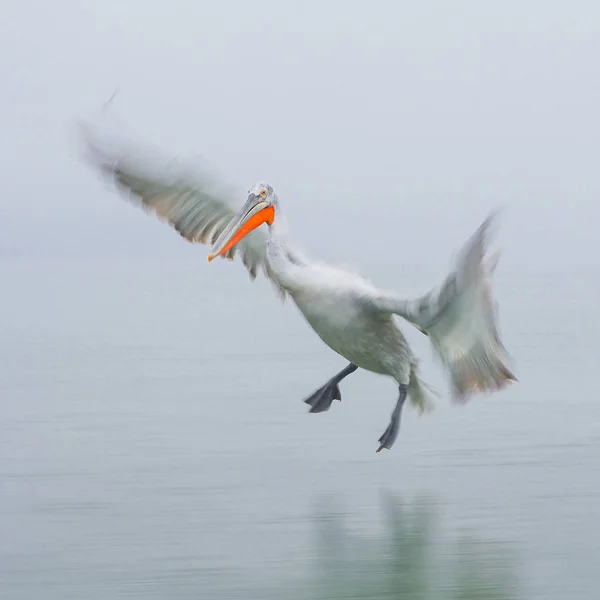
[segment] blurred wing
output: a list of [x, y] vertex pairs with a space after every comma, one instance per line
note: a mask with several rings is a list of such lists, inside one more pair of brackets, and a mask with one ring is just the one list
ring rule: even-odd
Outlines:
[[[172, 226], [181, 236], [192, 243], [213, 244], [237, 211], [232, 201], [236, 194], [206, 168], [185, 169], [169, 166], [165, 160], [149, 156], [148, 152], [130, 148], [126, 151], [122, 146], [118, 149], [109, 150], [107, 140], [100, 141], [98, 135], [94, 134], [89, 126], [82, 125], [82, 135], [87, 157], [95, 169], [115, 184], [118, 189], [133, 203]], [[245, 237], [222, 257], [232, 260], [238, 251], [244, 264], [253, 280], [261, 268], [283, 297], [285, 293], [273, 276], [266, 260], [266, 244], [268, 235], [264, 228], [258, 228]]]
[[395, 294], [383, 292], [366, 300], [375, 310], [398, 314], [428, 335], [438, 355], [449, 372], [455, 401], [466, 401], [472, 393], [498, 390], [516, 379], [507, 366], [508, 356], [500, 339], [497, 326], [497, 313], [489, 278], [497, 262], [497, 257], [489, 264], [483, 264], [489, 228], [496, 215], [490, 215], [464, 247], [457, 261], [455, 269], [446, 279], [440, 287], [415, 300], [403, 300]]

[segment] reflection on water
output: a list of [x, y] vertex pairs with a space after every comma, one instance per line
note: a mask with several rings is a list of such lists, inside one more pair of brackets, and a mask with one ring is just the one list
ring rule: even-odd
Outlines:
[[513, 546], [503, 542], [483, 539], [476, 531], [453, 541], [439, 534], [443, 525], [434, 504], [426, 500], [416, 501], [406, 506], [393, 496], [386, 495], [383, 499], [383, 526], [381, 531], [367, 536], [352, 532], [351, 519], [345, 521], [341, 510], [332, 499], [320, 506], [313, 516], [311, 524], [314, 530], [313, 557], [308, 575], [302, 580], [290, 581], [280, 589], [268, 591], [260, 590], [255, 597], [357, 600], [427, 599], [434, 600], [514, 600], [521, 597], [517, 563]]

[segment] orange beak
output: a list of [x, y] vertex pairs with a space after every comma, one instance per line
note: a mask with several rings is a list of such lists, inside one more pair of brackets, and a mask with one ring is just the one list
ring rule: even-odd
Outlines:
[[264, 223], [271, 225], [275, 217], [275, 211], [273, 206], [263, 201], [252, 194], [244, 206], [226, 227], [213, 246], [211, 254], [207, 257], [209, 262], [215, 258], [226, 253], [237, 244], [246, 236], [255, 229]]

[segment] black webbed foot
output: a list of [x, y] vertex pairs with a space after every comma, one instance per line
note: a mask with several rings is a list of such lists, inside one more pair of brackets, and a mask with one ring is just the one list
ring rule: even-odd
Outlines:
[[341, 393], [338, 385], [335, 381], [331, 381], [311, 395], [311, 396], [303, 401], [311, 406], [309, 413], [319, 413], [328, 411], [333, 401], [336, 400], [341, 401]]
[[408, 387], [405, 385], [399, 385], [399, 397], [396, 405], [393, 411], [390, 422], [385, 431], [379, 439], [380, 445], [376, 451], [379, 452], [383, 449], [391, 449], [397, 437], [400, 427], [400, 420], [402, 408], [407, 396]]
[[345, 377], [358, 369], [356, 365], [350, 363], [347, 367], [333, 377], [330, 381], [303, 401], [311, 406], [310, 413], [318, 413], [328, 411], [333, 401], [336, 400], [341, 401], [341, 393], [338, 385]]
[[392, 418], [392, 419], [385, 431], [379, 439], [380, 445], [376, 451], [379, 452], [383, 449], [391, 449], [397, 437], [398, 432], [400, 427], [400, 419], [396, 419]]

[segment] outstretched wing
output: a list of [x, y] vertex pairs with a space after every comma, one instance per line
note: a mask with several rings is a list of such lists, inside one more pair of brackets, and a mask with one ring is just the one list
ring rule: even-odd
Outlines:
[[440, 287], [417, 299], [405, 300], [392, 293], [382, 292], [365, 300], [375, 310], [399, 315], [428, 335], [434, 348], [449, 372], [455, 401], [467, 401], [472, 393], [498, 390], [516, 379], [507, 366], [508, 356], [499, 336], [497, 324], [497, 312], [489, 279], [497, 261], [497, 257], [488, 264], [484, 263], [489, 230], [495, 218], [495, 214], [488, 217], [467, 243], [460, 254], [454, 270], [446, 279]]
[[[127, 199], [170, 225], [184, 238], [192, 243], [213, 244], [236, 213], [235, 203], [236, 193], [205, 166], [197, 166], [193, 169], [175, 165], [161, 157], [153, 156], [147, 151], [118, 144], [113, 140], [103, 139], [86, 124], [81, 124], [81, 133], [88, 161], [104, 176], [114, 183]], [[237, 252], [253, 280], [261, 268], [281, 295], [286, 295], [273, 276], [266, 259], [267, 233], [264, 228], [258, 228], [245, 237], [222, 257], [233, 260]]]

